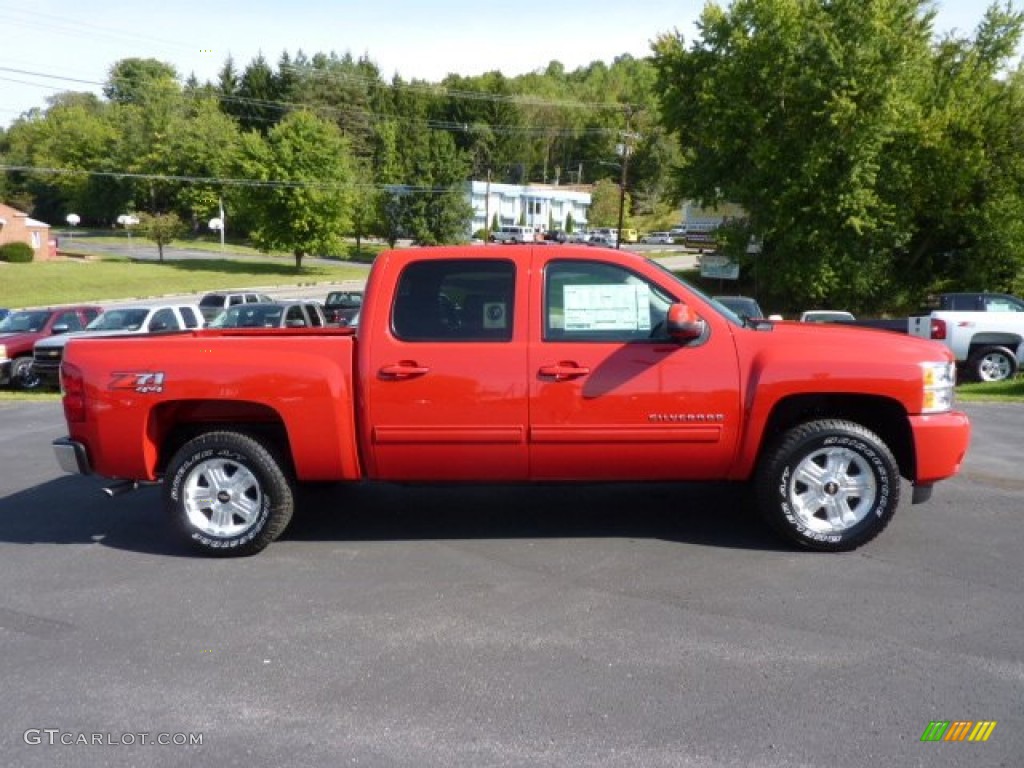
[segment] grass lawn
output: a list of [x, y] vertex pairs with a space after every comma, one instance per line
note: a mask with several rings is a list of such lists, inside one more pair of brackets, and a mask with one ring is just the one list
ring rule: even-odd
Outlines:
[[68, 259], [59, 261], [23, 264], [0, 263], [0, 306], [14, 308], [151, 297], [172, 294], [200, 293], [216, 289], [298, 284], [366, 278], [367, 270], [339, 261], [337, 265], [304, 266], [300, 272], [295, 271], [293, 260], [277, 257], [236, 259], [216, 258], [211, 255], [211, 259], [192, 259], [170, 260], [160, 263], [110, 258], [95, 260]]
[[988, 383], [971, 382], [962, 384], [957, 387], [957, 399], [963, 402], [993, 402], [1024, 403], [1024, 376], [1019, 376], [1014, 379], [1002, 382]]

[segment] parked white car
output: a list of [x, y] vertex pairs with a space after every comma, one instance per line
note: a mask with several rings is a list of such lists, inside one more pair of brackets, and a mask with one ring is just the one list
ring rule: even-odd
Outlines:
[[200, 308], [195, 304], [162, 304], [164, 305], [114, 307], [106, 310], [87, 325], [83, 331], [47, 337], [35, 343], [33, 350], [32, 371], [44, 385], [57, 386], [60, 366], [67, 342], [76, 340], [117, 335], [129, 335], [179, 331], [203, 328], [204, 320]]

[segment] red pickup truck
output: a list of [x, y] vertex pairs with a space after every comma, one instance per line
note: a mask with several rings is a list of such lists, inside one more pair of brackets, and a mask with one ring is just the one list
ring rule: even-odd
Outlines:
[[871, 540], [886, 526], [900, 501], [901, 475], [913, 483], [913, 502], [927, 500], [934, 483], [957, 473], [969, 444], [967, 416], [953, 409], [954, 361], [949, 351], [931, 341], [869, 330], [742, 319], [651, 261], [627, 252], [568, 245], [404, 249], [381, 253], [370, 273], [359, 328], [206, 330], [163, 336], [69, 341], [62, 370], [63, 404], [70, 435], [54, 442], [62, 469], [117, 478], [110, 495], [142, 483], [162, 481], [165, 506], [182, 534], [206, 553], [229, 555], [258, 553], [282, 533], [293, 514], [293, 483], [305, 481], [573, 482], [729, 480], [752, 483], [760, 512], [782, 535], [810, 549], [848, 550]]

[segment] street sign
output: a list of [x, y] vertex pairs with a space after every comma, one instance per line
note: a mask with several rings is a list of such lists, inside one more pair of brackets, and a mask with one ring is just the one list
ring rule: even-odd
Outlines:
[[719, 279], [736, 280], [739, 278], [739, 264], [731, 260], [728, 256], [716, 254], [702, 254], [700, 261], [700, 273], [702, 277]]

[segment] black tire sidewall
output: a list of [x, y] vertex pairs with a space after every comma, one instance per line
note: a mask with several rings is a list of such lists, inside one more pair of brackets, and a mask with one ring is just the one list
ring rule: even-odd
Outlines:
[[[262, 550], [279, 535], [291, 517], [291, 493], [286, 480], [277, 468], [272, 457], [255, 442], [250, 440], [253, 446], [246, 446], [242, 436], [212, 434], [193, 440], [179, 451], [169, 466], [164, 482], [166, 507], [175, 525], [194, 547], [205, 553], [221, 556], [229, 556], [253, 554]], [[234, 462], [244, 467], [256, 477], [260, 488], [262, 503], [257, 521], [243, 533], [233, 537], [214, 537], [197, 528], [190, 520], [184, 505], [184, 487], [193, 470], [200, 464], [211, 459], [220, 459]], [[271, 466], [264, 466], [269, 459]]]
[[[820, 423], [799, 438], [785, 437], [776, 445], [777, 454], [759, 478], [758, 495], [762, 513], [769, 523], [788, 538], [808, 548], [827, 551], [842, 551], [855, 548], [877, 536], [888, 524], [899, 502], [900, 476], [893, 456], [880, 440], [868, 431], [855, 425]], [[791, 507], [789, 489], [795, 469], [809, 454], [832, 447], [848, 449], [864, 459], [875, 479], [877, 493], [871, 508], [862, 520], [851, 528], [839, 532], [823, 533], [810, 530], [801, 522]]]

